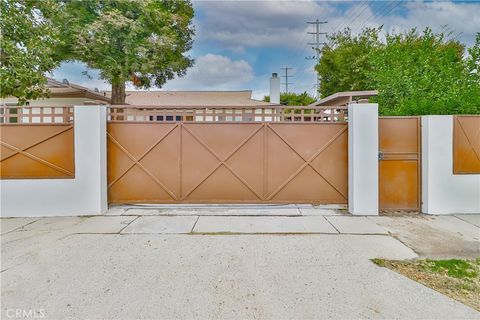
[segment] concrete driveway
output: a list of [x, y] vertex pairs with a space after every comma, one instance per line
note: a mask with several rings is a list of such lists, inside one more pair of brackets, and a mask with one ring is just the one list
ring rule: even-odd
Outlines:
[[[371, 262], [371, 258], [408, 259], [417, 257], [416, 252], [391, 236], [392, 221], [388, 227], [365, 217], [349, 217], [334, 209], [289, 207], [264, 210], [255, 208], [219, 209], [171, 208], [162, 210], [142, 209], [113, 209], [107, 216], [83, 218], [2, 219], [1, 269], [2, 319], [7, 319], [14, 314], [12, 310], [32, 310], [50, 319], [79, 318], [102, 319], [163, 319], [182, 318], [197, 319], [216, 318], [243, 319], [247, 318], [270, 319], [368, 318], [479, 319], [480, 313], [453, 300], [385, 268], [378, 267]], [[464, 232], [478, 231], [478, 225], [452, 217], [475, 228]]]

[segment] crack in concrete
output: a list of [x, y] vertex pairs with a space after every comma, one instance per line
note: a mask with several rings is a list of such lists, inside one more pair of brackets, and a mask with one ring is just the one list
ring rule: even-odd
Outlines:
[[462, 219], [462, 218], [456, 215], [453, 215], [454, 217], [473, 226], [477, 228], [480, 228], [479, 226], [475, 225], [475, 224], [470, 222], [470, 221]]
[[141, 216], [136, 216], [136, 218], [132, 220], [124, 227], [119, 231], [115, 234], [121, 234], [122, 231], [135, 221], [139, 219], [140, 217]]
[[190, 233], [193, 233], [196, 225], [197, 225], [197, 223], [199, 220], [200, 216], [197, 216], [197, 219], [196, 219], [194, 224], [191, 229]]
[[[22, 229], [27, 226], [38, 221], [42, 219], [43, 218], [39, 218], [35, 220], [28, 223], [24, 225], [22, 225], [16, 228], [5, 233], [1, 233], [0, 235], [2, 236], [8, 234], [12, 232], [14, 232], [21, 228]], [[11, 218], [14, 219], [16, 218]]]
[[338, 234], [342, 234], [329, 220], [324, 217], [326, 216], [321, 216], [325, 219], [323, 220], [326, 220], [328, 224], [329, 224], [336, 230]]

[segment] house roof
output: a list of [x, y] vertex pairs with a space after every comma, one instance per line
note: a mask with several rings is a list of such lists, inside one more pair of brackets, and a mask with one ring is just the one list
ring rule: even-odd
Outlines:
[[[244, 91], [126, 91], [126, 103], [132, 105], [166, 106], [183, 107], [242, 107], [269, 106], [274, 106], [278, 104], [255, 100], [251, 98], [252, 91], [246, 90]], [[111, 97], [111, 91], [104, 91], [107, 97]]]
[[379, 95], [377, 90], [367, 90], [365, 91], [354, 91], [338, 92], [336, 93], [321, 99], [309, 105], [312, 106], [339, 106], [349, 104], [347, 103], [360, 99], [364, 99]]
[[54, 98], [61, 97], [83, 97], [89, 99], [110, 102], [110, 98], [99, 92], [94, 91], [82, 86], [75, 84], [67, 82], [61, 82], [56, 80], [52, 78], [47, 78], [47, 85], [50, 91], [50, 97]]

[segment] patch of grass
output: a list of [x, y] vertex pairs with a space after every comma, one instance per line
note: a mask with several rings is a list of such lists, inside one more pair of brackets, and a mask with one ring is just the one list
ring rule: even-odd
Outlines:
[[461, 279], [468, 278], [474, 278], [478, 276], [478, 272], [475, 267], [475, 263], [470, 261], [462, 260], [458, 259], [442, 260], [431, 260], [427, 259], [425, 262], [426, 267], [430, 269], [431, 271], [439, 273], [445, 273], [449, 276]]
[[372, 261], [379, 266], [388, 268], [408, 277], [424, 285], [442, 293], [448, 296], [480, 311], [480, 257], [475, 260], [464, 260], [460, 259], [440, 260], [433, 260], [429, 259], [421, 260], [399, 261], [379, 259], [373, 259]]
[[386, 261], [384, 259], [376, 258], [371, 260], [376, 264], [381, 267], [386, 267]]

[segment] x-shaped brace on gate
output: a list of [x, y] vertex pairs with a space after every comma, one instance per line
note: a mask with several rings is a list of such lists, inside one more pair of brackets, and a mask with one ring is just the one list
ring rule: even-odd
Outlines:
[[346, 195], [339, 190], [324, 177], [312, 164], [313, 161], [330, 145], [341, 135], [347, 130], [346, 126], [338, 132], [323, 146], [309, 159], [305, 159], [301, 154], [296, 151], [294, 147], [273, 128], [269, 125], [267, 125], [283, 142], [301, 158], [305, 162], [286, 180], [273, 192], [267, 197], [267, 200], [270, 200], [279, 192], [291, 181], [306, 167], [309, 166], [325, 181], [335, 190], [346, 199]]
[[140, 162], [144, 157], [160, 143], [175, 129], [180, 125], [177, 124], [171, 128], [150, 147], [137, 159], [124, 148], [111, 134], [107, 132], [108, 137], [122, 152], [130, 158], [133, 162], [123, 173], [116, 178], [109, 184], [107, 188], [110, 188], [127, 173], [135, 166], [137, 166], [145, 172], [149, 176], [166, 192], [175, 200], [178, 200], [178, 197], [170, 190], [160, 181], [147, 169], [143, 166]]
[[259, 131], [264, 127], [260, 126], [256, 129], [245, 139], [236, 147], [232, 151], [229, 155], [222, 160], [203, 140], [198, 137], [186, 126], [183, 127], [189, 132], [191, 136], [195, 139], [208, 151], [216, 158], [219, 162], [213, 169], [209, 171], [207, 175], [194, 187], [187, 192], [182, 198], [182, 200], [186, 198], [204, 182], [209, 177], [219, 168], [223, 165], [225, 167], [240, 181], [252, 192], [260, 199], [265, 200], [263, 196], [261, 195], [233, 170], [230, 165], [226, 162], [244, 145]]
[[49, 162], [26, 151], [27, 150], [38, 145], [59, 135], [67, 131], [71, 130], [74, 126], [69, 126], [44, 138], [34, 143], [22, 148], [18, 148], [3, 141], [0, 141], [0, 145], [7, 147], [15, 152], [5, 157], [0, 160], [2, 162], [18, 154], [23, 155], [31, 159], [47, 166], [57, 171], [69, 176], [73, 176], [74, 174], [68, 170], [65, 169]]

